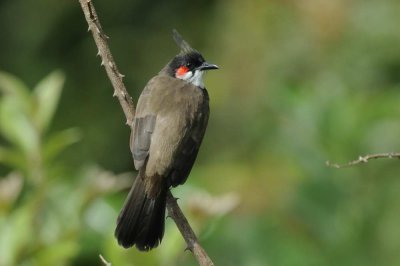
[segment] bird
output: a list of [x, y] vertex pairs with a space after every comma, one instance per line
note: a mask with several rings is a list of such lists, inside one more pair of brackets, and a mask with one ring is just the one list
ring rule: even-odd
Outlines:
[[148, 81], [138, 100], [135, 118], [131, 127], [130, 146], [135, 168], [138, 173], [121, 210], [117, 219], [115, 234], [118, 244], [125, 248], [135, 247], [140, 251], [148, 251], [158, 246], [161, 242], [164, 234], [166, 203], [167, 193], [169, 189], [185, 183], [196, 159], [209, 120], [209, 96], [203, 82], [203, 74], [208, 70], [219, 69], [217, 65], [206, 62], [203, 56], [186, 42], [174, 28], [172, 37], [180, 48], [180, 53], [173, 57], [159, 73]]

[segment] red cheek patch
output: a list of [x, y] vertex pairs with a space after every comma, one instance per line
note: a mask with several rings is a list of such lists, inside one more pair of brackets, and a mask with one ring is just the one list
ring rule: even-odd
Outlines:
[[176, 72], [176, 76], [182, 76], [188, 72], [189, 70], [189, 68], [185, 66], [182, 66], [178, 68]]

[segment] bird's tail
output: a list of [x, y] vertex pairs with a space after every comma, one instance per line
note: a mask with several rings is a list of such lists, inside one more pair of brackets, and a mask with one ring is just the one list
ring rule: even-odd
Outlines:
[[145, 187], [142, 178], [142, 174], [143, 170], [141, 170], [135, 180], [117, 220], [117, 226], [115, 231], [115, 235], [120, 245], [126, 248], [136, 245], [136, 248], [142, 251], [147, 251], [157, 246], [161, 242], [164, 232], [165, 213], [166, 205], [166, 198], [167, 188], [163, 189], [156, 198], [153, 199], [148, 197], [145, 192]]

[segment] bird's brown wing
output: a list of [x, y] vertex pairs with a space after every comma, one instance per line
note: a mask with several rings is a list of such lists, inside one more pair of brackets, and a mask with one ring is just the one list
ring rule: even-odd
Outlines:
[[154, 130], [156, 119], [157, 112], [150, 108], [151, 100], [151, 92], [154, 85], [153, 80], [150, 80], [139, 98], [133, 128], [131, 133], [130, 142], [130, 148], [133, 156], [135, 168], [139, 170], [142, 168], [148, 155], [150, 147], [151, 140], [151, 136]]
[[[204, 96], [202, 90], [186, 82], [167, 76], [155, 76], [147, 85], [139, 99], [138, 104], [134, 128], [131, 137], [131, 150], [133, 154], [136, 170], [145, 166], [144, 183], [148, 194], [156, 196], [159, 190], [159, 186], [166, 182], [166, 178], [178, 164], [185, 169], [179, 169], [182, 174], [187, 175], [192, 166], [197, 153], [199, 143], [187, 143], [190, 147], [186, 147], [186, 142], [196, 135], [196, 130], [205, 131], [202, 127], [198, 128], [194, 125], [198, 125], [196, 118], [198, 114], [200, 106], [204, 100]], [[190, 150], [188, 156], [182, 156], [181, 154], [186, 149]], [[201, 139], [204, 132], [201, 132]], [[208, 106], [208, 96], [207, 98], [207, 108]], [[181, 183], [176, 181], [172, 183]]]
[[131, 141], [130, 145], [132, 154], [133, 155], [135, 168], [138, 170], [142, 167], [148, 155], [150, 147], [151, 140], [151, 136], [153, 132], [155, 124], [156, 119], [156, 115], [147, 115], [143, 117], [136, 117], [135, 120], [134, 130], [132, 132], [131, 137]]
[[[175, 82], [179, 80], [163, 76], [154, 76], [148, 83], [141, 94], [138, 101], [135, 118], [130, 140], [130, 146], [134, 161], [135, 167], [138, 171], [144, 166], [145, 162], [148, 157], [155, 127], [157, 121], [159, 130], [165, 123], [163, 118], [166, 114], [162, 111], [160, 111], [164, 105], [168, 103], [171, 99], [164, 101], [165, 97], [172, 98], [169, 94], [165, 95], [168, 91], [164, 89], [166, 83], [173, 87]], [[182, 84], [179, 81], [178, 84]]]

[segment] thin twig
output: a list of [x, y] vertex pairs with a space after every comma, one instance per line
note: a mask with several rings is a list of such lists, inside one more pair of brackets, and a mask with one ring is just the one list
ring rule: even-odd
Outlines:
[[100, 253], [99, 255], [100, 259], [105, 266], [112, 266], [112, 264], [107, 261]]
[[[123, 75], [119, 72], [116, 64], [108, 47], [107, 40], [108, 38], [103, 31], [98, 17], [93, 4], [90, 0], [79, 0], [81, 6], [88, 24], [98, 49], [98, 55], [100, 55], [102, 59], [101, 65], [105, 67], [108, 76], [114, 89], [114, 96], [117, 96], [126, 117], [128, 126], [129, 124], [130, 127], [135, 116], [135, 107], [132, 98], [128, 93], [122, 81]], [[214, 266], [213, 262], [199, 243], [197, 238], [191, 227], [172, 194], [168, 191], [167, 202], [168, 215], [173, 219], [186, 242], [189, 250], [191, 250], [198, 262], [202, 266]]]
[[340, 168], [349, 167], [363, 163], [367, 163], [369, 160], [374, 159], [384, 158], [393, 159], [400, 159], [400, 153], [398, 152], [389, 152], [391, 153], [386, 153], [370, 154], [363, 156], [358, 156], [360, 157], [356, 160], [354, 160], [344, 164], [332, 163], [331, 164], [328, 160], [326, 163], [327, 166], [335, 168]]

